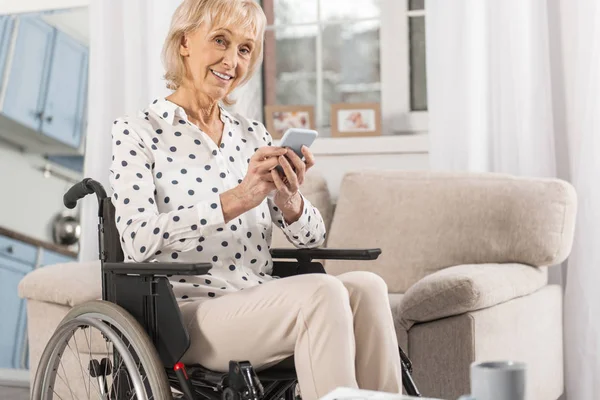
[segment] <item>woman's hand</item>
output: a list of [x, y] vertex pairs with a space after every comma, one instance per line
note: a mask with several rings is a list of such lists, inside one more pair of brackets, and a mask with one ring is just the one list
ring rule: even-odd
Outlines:
[[271, 172], [278, 164], [278, 157], [286, 153], [286, 148], [266, 146], [258, 149], [251, 158], [246, 175], [242, 181], [234, 190], [235, 196], [244, 203], [244, 208], [251, 209], [262, 203], [268, 194], [276, 188], [275, 184], [273, 181]]
[[271, 170], [272, 179], [277, 189], [274, 199], [275, 205], [280, 208], [288, 224], [295, 221], [299, 218], [303, 208], [303, 203], [302, 198], [299, 193], [299, 187], [304, 182], [306, 171], [314, 165], [314, 157], [310, 151], [305, 145], [301, 149], [306, 161], [302, 161], [294, 151], [288, 148], [285, 155], [278, 156], [278, 161], [282, 168], [284, 173], [283, 178], [276, 169]]

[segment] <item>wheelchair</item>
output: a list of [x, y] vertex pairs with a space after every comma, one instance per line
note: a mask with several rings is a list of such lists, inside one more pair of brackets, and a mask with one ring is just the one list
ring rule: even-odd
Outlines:
[[[61, 322], [43, 351], [32, 387], [32, 399], [39, 400], [81, 398], [109, 400], [129, 399], [144, 400], [184, 399], [189, 400], [264, 400], [276, 399], [291, 400], [302, 399], [298, 390], [293, 356], [261, 371], [256, 371], [248, 361], [231, 359], [228, 371], [212, 371], [200, 365], [184, 365], [180, 360], [191, 343], [168, 278], [172, 275], [204, 275], [211, 269], [212, 263], [125, 263], [115, 220], [115, 209], [101, 184], [90, 178], [86, 178], [71, 187], [65, 194], [63, 199], [65, 206], [72, 209], [85, 196], [95, 193], [99, 202], [98, 217], [99, 257], [101, 261], [102, 287], [102, 300], [92, 301], [74, 307]], [[272, 274], [283, 278], [297, 274], [314, 273], [326, 273], [321, 263], [312, 261], [316, 259], [347, 259], [374, 260], [381, 254], [381, 249], [271, 249], [272, 258], [280, 260], [291, 259], [297, 261], [275, 261]], [[406, 354], [399, 348], [404, 389], [408, 395], [421, 397], [411, 376], [412, 366]], [[75, 372], [68, 376], [67, 369]]]

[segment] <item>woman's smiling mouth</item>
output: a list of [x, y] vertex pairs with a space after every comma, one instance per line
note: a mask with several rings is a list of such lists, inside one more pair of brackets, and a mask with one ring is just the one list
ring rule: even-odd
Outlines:
[[226, 82], [231, 80], [233, 77], [227, 74], [217, 72], [217, 71], [211, 69], [212, 74], [221, 80]]

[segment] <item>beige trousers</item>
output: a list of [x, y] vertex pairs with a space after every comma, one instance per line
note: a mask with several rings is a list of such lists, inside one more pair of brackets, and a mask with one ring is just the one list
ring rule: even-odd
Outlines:
[[341, 386], [401, 393], [401, 368], [397, 341], [385, 281], [374, 273], [358, 271], [335, 276], [323, 274], [307, 274], [279, 279], [218, 298], [189, 303], [182, 306], [182, 314], [189, 331], [192, 344], [183, 359], [183, 363], [198, 363], [215, 371], [227, 371], [230, 360], [248, 360], [258, 370], [271, 366], [293, 355], [300, 388], [303, 400], [317, 399]]

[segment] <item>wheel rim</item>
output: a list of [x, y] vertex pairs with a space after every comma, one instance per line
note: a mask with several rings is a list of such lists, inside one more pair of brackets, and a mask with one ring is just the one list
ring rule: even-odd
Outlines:
[[[56, 344], [50, 356], [43, 375], [42, 399], [47, 400], [55, 398], [65, 400], [70, 399], [78, 400], [68, 381], [68, 376], [61, 377], [59, 373], [61, 369], [66, 376], [65, 368], [62, 364], [62, 356], [67, 347], [79, 361], [81, 376], [89, 399], [100, 399], [104, 400], [113, 399], [111, 395], [115, 384], [119, 378], [111, 380], [111, 385], [107, 393], [103, 393], [100, 381], [94, 383], [90, 373], [86, 371], [81, 363], [80, 347], [77, 343], [77, 330], [89, 329], [88, 355], [92, 358], [92, 343], [91, 327], [97, 329], [105, 338], [108, 359], [112, 360], [116, 351], [119, 356], [120, 364], [112, 367], [120, 371], [121, 364], [125, 365], [130, 383], [133, 387], [135, 397], [126, 397], [129, 399], [148, 400], [144, 383], [145, 378], [142, 378], [135, 360], [129, 350], [132, 346], [135, 352], [135, 345], [125, 343], [114, 330], [102, 320], [110, 319], [103, 316], [95, 315], [102, 318], [94, 318], [95, 314], [91, 313], [76, 318], [61, 325], [56, 332]], [[70, 397], [63, 399], [55, 390], [57, 376], [66, 386]], [[107, 339], [112, 343], [112, 355], [109, 349]], [[69, 343], [72, 338], [74, 339], [75, 351]], [[88, 336], [83, 331], [83, 335], [87, 341]], [[124, 397], [115, 397], [119, 400]], [[88, 377], [86, 386], [86, 373]], [[118, 324], [113, 324], [118, 329]], [[95, 390], [93, 394], [92, 385]]]

